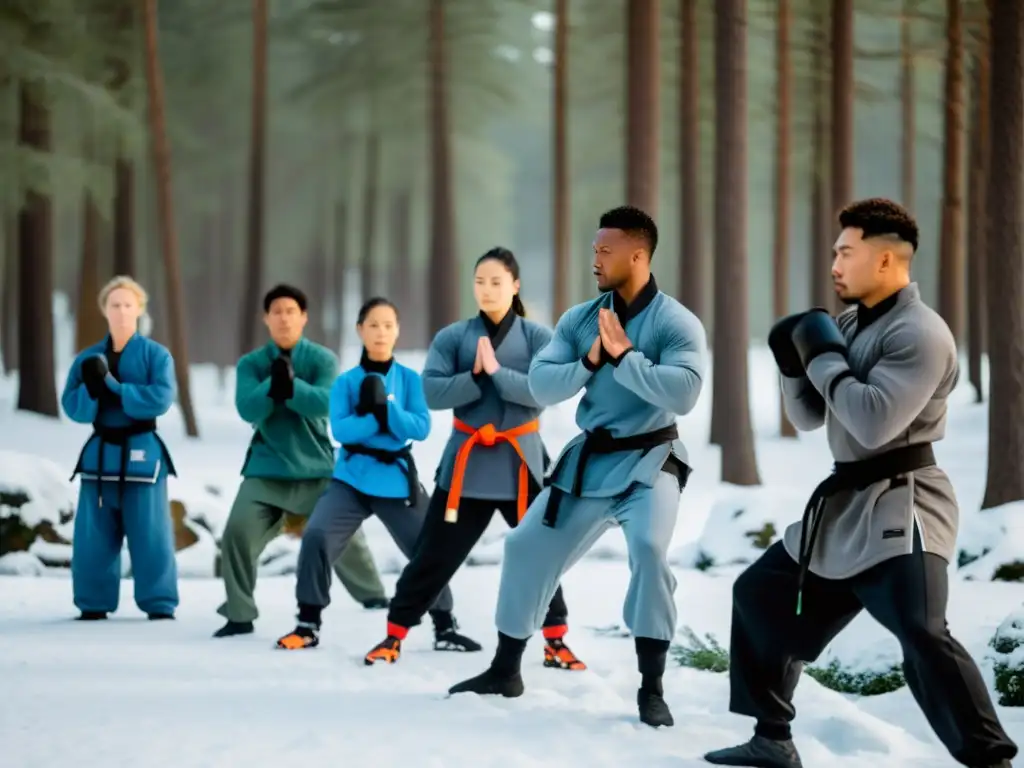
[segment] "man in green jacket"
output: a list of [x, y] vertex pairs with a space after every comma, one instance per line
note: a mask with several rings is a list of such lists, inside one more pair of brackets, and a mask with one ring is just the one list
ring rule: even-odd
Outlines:
[[[272, 342], [242, 357], [237, 366], [235, 403], [239, 414], [255, 430], [241, 472], [243, 480], [231, 510], [221, 541], [221, 572], [228, 597], [218, 611], [228, 621], [213, 637], [223, 637], [252, 633], [258, 613], [253, 597], [259, 556], [268, 543], [280, 533], [286, 512], [307, 518], [330, 480], [336, 459], [329, 433], [328, 405], [331, 388], [338, 374], [338, 361], [333, 352], [301, 336], [307, 321], [307, 299], [299, 289], [279, 284], [264, 297], [265, 320]], [[388, 600], [364, 536], [360, 530], [335, 564], [336, 573], [349, 593], [367, 608], [387, 607]]]

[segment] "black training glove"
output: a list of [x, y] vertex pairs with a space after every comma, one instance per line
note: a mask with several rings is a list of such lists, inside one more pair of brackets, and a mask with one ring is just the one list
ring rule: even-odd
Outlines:
[[776, 322], [772, 327], [768, 336], [768, 344], [773, 354], [780, 373], [784, 376], [791, 378], [799, 378], [805, 374], [805, 370], [792, 340], [792, 333], [795, 326], [809, 313], [805, 311], [784, 317]]
[[84, 359], [81, 364], [81, 378], [91, 398], [98, 401], [107, 389], [104, 379], [109, 370], [105, 357], [100, 354]]
[[366, 374], [361, 382], [357, 402], [355, 408], [355, 413], [360, 416], [372, 413], [375, 399], [374, 389], [379, 385], [374, 383], [373, 379], [380, 378], [370, 374]]
[[388, 411], [387, 406], [388, 400], [383, 377], [373, 374], [369, 374], [363, 380], [360, 387], [359, 410], [364, 414], [372, 414], [377, 420], [381, 432], [388, 430]]
[[847, 349], [846, 340], [835, 319], [830, 316], [826, 310], [818, 308], [809, 312], [797, 322], [792, 331], [792, 342], [805, 369], [816, 356], [832, 351], [846, 355]]
[[274, 359], [271, 365], [271, 383], [269, 397], [276, 402], [280, 403], [292, 398], [294, 394], [294, 371], [289, 357], [282, 355]]

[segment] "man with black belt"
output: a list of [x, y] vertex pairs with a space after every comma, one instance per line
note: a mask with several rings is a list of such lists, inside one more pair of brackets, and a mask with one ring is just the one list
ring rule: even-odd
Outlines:
[[678, 437], [675, 419], [693, 409], [702, 387], [706, 362], [706, 334], [698, 318], [673, 299], [659, 291], [649, 267], [657, 242], [657, 228], [647, 213], [624, 206], [602, 215], [594, 247], [594, 273], [603, 296], [570, 309], [558, 321], [553, 338], [531, 362], [529, 388], [541, 406], [566, 401], [585, 388], [575, 419], [583, 432], [567, 444], [556, 463], [548, 485], [535, 499], [522, 521], [506, 538], [496, 622], [499, 636], [497, 653], [487, 672], [450, 688], [450, 694], [468, 692], [516, 697], [524, 692], [519, 663], [528, 638], [540, 627], [548, 604], [564, 572], [583, 556], [611, 525], [620, 525], [626, 538], [631, 574], [623, 618], [634, 636], [642, 684], [637, 696], [641, 722], [654, 726], [674, 724], [661, 689], [667, 651], [676, 626], [675, 581], [666, 557], [676, 522], [680, 494], [689, 472], [685, 448]]
[[720, 765], [798, 768], [802, 765], [789, 729], [796, 712], [791, 701], [804, 664], [814, 660], [863, 607], [902, 644], [906, 682], [936, 734], [958, 763], [979, 768], [1008, 766], [1017, 749], [1001, 727], [977, 666], [946, 628], [947, 568], [954, 552], [958, 518], [957, 500], [946, 474], [936, 466], [931, 444], [944, 436], [948, 397], [959, 377], [954, 339], [942, 318], [922, 302], [917, 285], [910, 280], [910, 264], [918, 242], [917, 224], [902, 207], [885, 199], [869, 199], [852, 204], [842, 211], [832, 273], [838, 296], [851, 307], [834, 319], [821, 309], [785, 317], [774, 326], [768, 340], [779, 366], [787, 414], [796, 428], [807, 432], [826, 424], [835, 470], [813, 493], [802, 520], [788, 527], [782, 542], [773, 545], [735, 581], [730, 653], [731, 711], [756, 718], [755, 735], [745, 744], [705, 754], [706, 761]]

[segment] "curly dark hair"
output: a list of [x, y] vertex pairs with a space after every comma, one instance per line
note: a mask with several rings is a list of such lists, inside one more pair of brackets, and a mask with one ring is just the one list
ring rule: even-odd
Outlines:
[[601, 215], [598, 225], [599, 229], [619, 229], [644, 240], [650, 256], [653, 257], [658, 243], [658, 229], [652, 218], [645, 211], [633, 206], [621, 206], [610, 210]]
[[869, 198], [848, 204], [839, 214], [838, 219], [841, 228], [858, 228], [862, 230], [863, 239], [882, 237], [896, 238], [911, 245], [915, 252], [918, 245], [919, 232], [917, 223], [911, 214], [901, 205], [889, 199], [883, 198]]

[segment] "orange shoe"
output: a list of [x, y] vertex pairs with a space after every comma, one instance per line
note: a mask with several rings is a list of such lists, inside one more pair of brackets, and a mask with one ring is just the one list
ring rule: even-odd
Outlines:
[[364, 656], [364, 661], [366, 665], [371, 666], [378, 662], [385, 662], [391, 664], [395, 663], [399, 659], [401, 652], [401, 640], [393, 635], [388, 635], [385, 639]]
[[551, 638], [546, 640], [544, 651], [544, 666], [559, 669], [575, 671], [587, 670], [586, 666], [560, 638]]
[[276, 644], [278, 649], [293, 650], [297, 650], [317, 647], [319, 643], [318, 633], [316, 629], [310, 626], [300, 624], [293, 632], [278, 639]]

